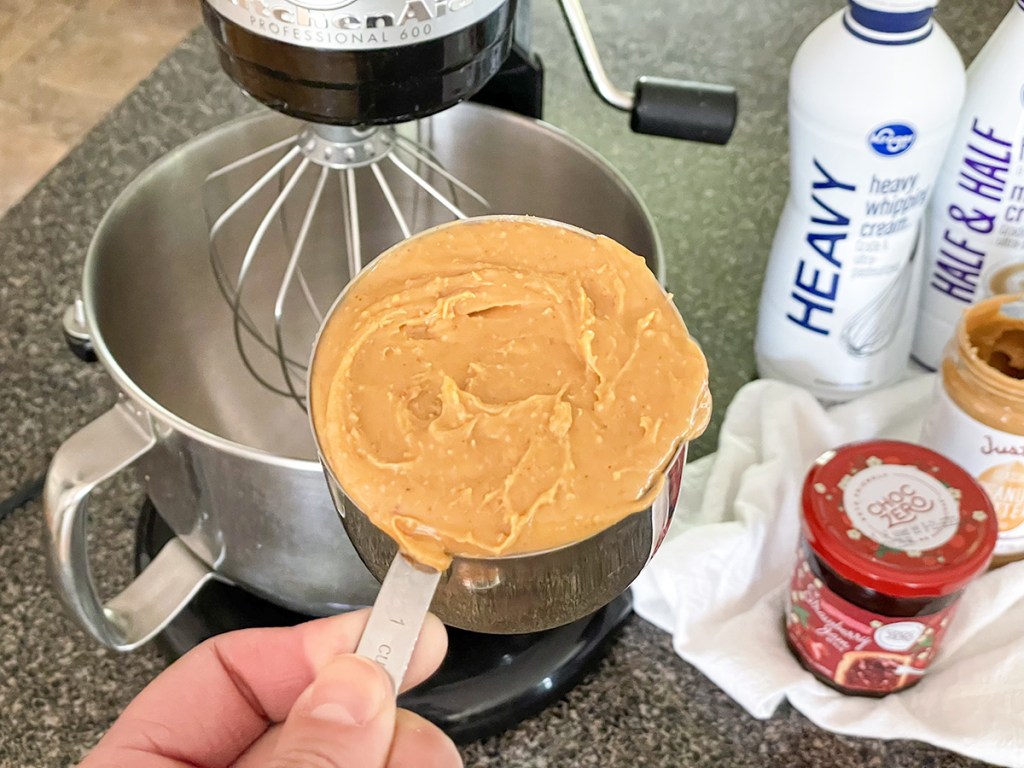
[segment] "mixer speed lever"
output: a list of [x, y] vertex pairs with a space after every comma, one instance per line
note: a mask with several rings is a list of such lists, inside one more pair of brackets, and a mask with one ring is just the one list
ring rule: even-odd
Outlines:
[[558, 0], [591, 84], [601, 99], [611, 106], [631, 114], [631, 129], [636, 133], [718, 144], [728, 143], [734, 129], [738, 111], [738, 101], [735, 89], [728, 86], [651, 77], [639, 77], [632, 93], [618, 88], [610, 78], [602, 63], [580, 0]]

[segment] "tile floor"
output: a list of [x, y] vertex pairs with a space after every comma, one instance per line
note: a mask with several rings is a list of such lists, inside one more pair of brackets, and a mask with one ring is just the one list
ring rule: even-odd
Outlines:
[[201, 22], [198, 0], [0, 0], [0, 215], [21, 198], [41, 178], [192, 29]]

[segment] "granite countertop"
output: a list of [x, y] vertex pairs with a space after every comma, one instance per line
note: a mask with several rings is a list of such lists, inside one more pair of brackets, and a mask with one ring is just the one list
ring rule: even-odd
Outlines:
[[[807, 33], [839, 3], [813, 0], [586, 2], [610, 72], [623, 85], [644, 73], [732, 83], [741, 91], [741, 120], [732, 143], [724, 149], [630, 135], [625, 116], [601, 105], [586, 84], [553, 0], [534, 0], [537, 48], [547, 63], [547, 119], [599, 150], [634, 183], [651, 208], [667, 247], [669, 283], [694, 333], [708, 352], [718, 415], [694, 455], [712, 451], [725, 406], [738, 388], [755, 375], [752, 346], [760, 278], [786, 187], [786, 77], [793, 52]], [[238, 113], [253, 108], [220, 74], [207, 36], [201, 30], [179, 48], [0, 223], [0, 499], [43, 471], [57, 445], [113, 403], [114, 390], [100, 367], [82, 365], [68, 353], [61, 338], [60, 316], [77, 291], [85, 250], [103, 212], [129, 180], [172, 147]], [[634, 616], [601, 668], [563, 701], [504, 735], [464, 749], [470, 766], [792, 766], [966, 766], [978, 764], [917, 743], [850, 739], [823, 732], [786, 705], [766, 723], [754, 720], [672, 651], [669, 637]], [[40, 542], [42, 515], [39, 502], [30, 502], [0, 523], [0, 766], [60, 766], [77, 761], [129, 701], [164, 665], [152, 648], [125, 655], [102, 650], [64, 616], [47, 580]], [[95, 576], [105, 594], [112, 594], [130, 578], [134, 524], [141, 499], [140, 487], [126, 477], [110, 484], [95, 499], [91, 524]], [[1010, 3], [944, 0], [937, 16], [969, 60], [977, 52]]]

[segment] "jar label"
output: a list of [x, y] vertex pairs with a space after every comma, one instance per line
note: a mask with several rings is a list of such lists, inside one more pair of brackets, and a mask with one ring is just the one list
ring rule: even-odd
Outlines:
[[939, 548], [954, 536], [960, 525], [960, 510], [958, 502], [942, 482], [915, 467], [907, 465], [880, 464], [867, 467], [849, 478], [843, 489], [843, 506], [854, 527], [872, 540], [889, 548], [909, 552], [918, 552]]
[[206, 0], [209, 6], [222, 16], [255, 34], [303, 47], [331, 50], [372, 50], [401, 47], [444, 37], [480, 21], [510, 1], [508, 0]]
[[802, 553], [793, 575], [786, 611], [786, 629], [791, 645], [812, 671], [846, 689], [868, 693], [891, 693], [911, 685], [925, 672], [935, 655], [955, 607], [954, 603], [933, 614], [916, 617], [891, 617], [864, 610], [838, 596], [813, 574], [806, 555]]
[[998, 518], [999, 534], [995, 550], [996, 556], [1024, 554], [1024, 436], [1016, 435], [991, 428], [963, 412], [949, 396], [940, 377], [933, 402], [922, 433], [921, 444], [942, 454], [958, 464], [975, 477], [991, 499]]

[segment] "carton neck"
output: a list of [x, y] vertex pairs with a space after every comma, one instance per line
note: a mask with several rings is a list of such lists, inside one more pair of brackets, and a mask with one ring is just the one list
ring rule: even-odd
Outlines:
[[932, 16], [935, 6], [924, 3], [906, 3], [887, 8], [869, 0], [863, 3], [851, 0], [844, 14], [843, 23], [847, 30], [856, 37], [871, 43], [886, 45], [904, 45], [919, 42], [930, 35], [934, 27]]

